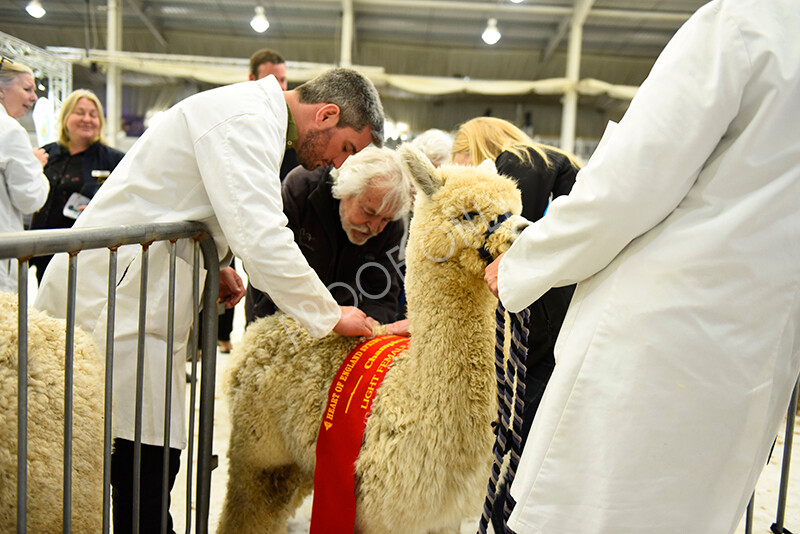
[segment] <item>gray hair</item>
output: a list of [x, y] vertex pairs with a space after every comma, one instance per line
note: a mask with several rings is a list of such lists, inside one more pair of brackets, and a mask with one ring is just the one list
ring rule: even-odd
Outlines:
[[367, 124], [371, 127], [373, 142], [378, 148], [383, 145], [385, 119], [381, 102], [377, 90], [370, 80], [363, 75], [352, 69], [344, 68], [333, 68], [322, 73], [295, 89], [300, 102], [309, 104], [328, 103], [338, 105], [340, 112], [338, 127], [348, 127], [360, 132]]
[[392, 220], [397, 220], [401, 218], [411, 209], [411, 185], [406, 169], [397, 153], [391, 149], [369, 146], [356, 154], [350, 156], [338, 170], [334, 169], [330, 173], [333, 179], [332, 194], [337, 199], [347, 198], [356, 196], [371, 188], [387, 190], [381, 206], [381, 211], [388, 206], [397, 207]]
[[450, 160], [452, 148], [454, 140], [451, 135], [441, 130], [435, 128], [427, 130], [416, 137], [410, 142], [410, 146], [420, 151], [425, 154], [434, 166], [438, 167], [442, 164]]

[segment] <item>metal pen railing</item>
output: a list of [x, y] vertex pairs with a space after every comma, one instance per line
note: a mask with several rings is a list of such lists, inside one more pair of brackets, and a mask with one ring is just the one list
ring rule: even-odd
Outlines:
[[[72, 491], [72, 426], [75, 307], [78, 253], [83, 250], [109, 248], [109, 258], [104, 415], [103, 533], [110, 533], [110, 461], [113, 435], [111, 416], [114, 345], [113, 337], [116, 302], [117, 251], [121, 245], [142, 245], [142, 275], [139, 308], [139, 342], [137, 375], [141, 378], [149, 246], [155, 241], [168, 241], [170, 259], [168, 316], [165, 424], [165, 457], [168, 452], [170, 422], [174, 327], [176, 242], [181, 239], [193, 239], [193, 317], [199, 317], [201, 302], [199, 283], [201, 258], [206, 274], [202, 300], [201, 378], [197, 453], [196, 514], [195, 532], [204, 533], [208, 531], [211, 471], [216, 465], [212, 453], [214, 394], [216, 362], [217, 300], [219, 285], [219, 265], [216, 246], [204, 226], [200, 223], [180, 222], [120, 226], [84, 229], [30, 231], [0, 235], [0, 258], [16, 258], [18, 262], [18, 373], [17, 500], [17, 532], [27, 532], [27, 508], [28, 488], [27, 465], [28, 445], [28, 260], [35, 256], [65, 252], [69, 254], [68, 299], [66, 318], [64, 416], [63, 532], [71, 532]], [[195, 327], [190, 336], [188, 349], [192, 357], [192, 364], [189, 426], [186, 533], [191, 531], [192, 468], [193, 464], [198, 335]], [[141, 440], [142, 382], [140, 378], [137, 382], [136, 437], [134, 444], [134, 473], [138, 481]], [[134, 518], [133, 532], [138, 532], [138, 482], [134, 482]], [[162, 495], [162, 508], [165, 514], [169, 497], [166, 487]], [[166, 480], [169, 463], [165, 461], [163, 479]]]
[[[791, 461], [795, 423], [798, 406], [798, 396], [800, 392], [800, 377], [793, 390], [786, 418], [782, 461], [777, 509], [776, 514], [776, 520], [769, 528], [775, 534], [792, 534], [784, 527], [786, 504], [787, 504], [789, 476]], [[752, 534], [755, 504], [755, 491], [746, 508], [744, 527], [745, 534]]]

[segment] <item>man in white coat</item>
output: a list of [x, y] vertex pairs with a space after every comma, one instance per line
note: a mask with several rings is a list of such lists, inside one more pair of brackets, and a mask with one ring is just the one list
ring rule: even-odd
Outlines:
[[742, 515], [788, 405], [800, 366], [800, 161], [800, 41], [795, 36], [800, 20], [798, 0], [715, 0], [705, 5], [680, 29], [662, 53], [618, 126], [608, 131], [567, 197], [556, 198], [545, 217], [528, 228], [504, 256], [487, 268], [486, 280], [510, 312], [520, 311], [551, 288], [580, 281], [556, 344], [556, 366], [534, 421], [511, 492], [516, 503], [508, 525], [518, 533], [733, 533]]
[[[278, 171], [287, 146], [295, 146], [300, 162], [309, 169], [321, 165], [340, 166], [346, 158], [372, 143], [382, 145], [384, 116], [378, 94], [371, 82], [351, 69], [332, 69], [294, 90], [284, 92], [274, 77], [232, 85], [197, 94], [172, 107], [136, 142], [76, 222], [75, 228], [149, 222], [198, 221], [206, 223], [216, 244], [220, 260], [231, 252], [240, 258], [252, 284], [270, 295], [280, 308], [301, 322], [313, 336], [322, 337], [332, 330], [345, 335], [365, 335], [371, 332], [366, 315], [356, 308], [338, 306], [298, 249], [283, 213]], [[118, 255], [114, 377], [114, 450], [112, 457], [114, 533], [130, 532], [132, 517], [132, 455], [134, 432], [138, 306], [141, 246], [121, 247]], [[162, 455], [164, 440], [168, 248], [162, 241], [150, 247], [144, 383], [141, 496], [139, 527], [141, 532], [160, 532]], [[178, 471], [180, 451], [187, 444], [184, 414], [184, 359], [192, 319], [192, 244], [181, 239], [178, 250], [170, 443], [170, 488]], [[94, 335], [99, 347], [105, 346], [108, 251], [90, 250], [78, 254], [76, 320], [79, 327]], [[65, 315], [67, 258], [63, 254], [56, 256], [46, 271], [35, 305], [57, 316]]]

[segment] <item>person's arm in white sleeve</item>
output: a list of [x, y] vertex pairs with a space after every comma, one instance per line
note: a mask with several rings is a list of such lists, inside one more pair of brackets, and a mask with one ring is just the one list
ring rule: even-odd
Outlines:
[[195, 144], [198, 163], [208, 195], [217, 218], [233, 253], [241, 259], [252, 285], [268, 294], [278, 307], [301, 322], [313, 337], [321, 337], [333, 330], [341, 318], [341, 310], [328, 291], [308, 264], [294, 241], [292, 231], [286, 227], [286, 218], [283, 214], [278, 170], [283, 151], [283, 132], [260, 115], [241, 115], [218, 125], [198, 139]]
[[498, 279], [499, 298], [510, 312], [524, 309], [551, 288], [582, 281], [604, 268], [633, 240], [663, 220], [679, 205], [737, 113], [743, 88], [750, 74], [747, 52], [734, 24], [715, 13], [718, 3], [685, 24], [667, 46], [633, 100], [626, 115], [613, 131], [608, 132], [585, 168], [581, 170], [570, 194], [554, 199], [545, 217], [526, 229], [499, 262]]
[[42, 171], [42, 165], [36, 156], [24, 129], [20, 126], [9, 128], [2, 136], [3, 159], [5, 163], [5, 174], [6, 186], [11, 203], [22, 213], [29, 214], [35, 212], [43, 206], [49, 193], [49, 182]]

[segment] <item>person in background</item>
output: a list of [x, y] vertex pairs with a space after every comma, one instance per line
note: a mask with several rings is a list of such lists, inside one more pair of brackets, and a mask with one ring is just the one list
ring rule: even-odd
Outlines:
[[[447, 132], [435, 128], [424, 131], [409, 142], [410, 146], [424, 154], [436, 168], [450, 161], [453, 137]], [[404, 228], [401, 242], [397, 250], [397, 264], [400, 271], [401, 280], [404, 284], [405, 272], [405, 252], [413, 209], [402, 218]], [[407, 310], [407, 304], [403, 287], [398, 304], [397, 319], [402, 320], [406, 318]], [[415, 191], [412, 183], [412, 209]]]
[[[33, 72], [27, 67], [0, 55], [0, 179], [3, 183], [0, 187], [0, 233], [18, 232], [23, 230], [23, 215], [32, 213], [39, 209], [46, 201], [49, 189], [49, 183], [42, 171], [47, 161], [47, 154], [41, 149], [34, 149], [31, 144], [30, 137], [24, 128], [16, 120], [32, 109], [37, 99]], [[1, 259], [0, 264], [0, 291], [17, 291], [17, 261], [13, 259]]]
[[[347, 161], [338, 171], [329, 167], [319, 167], [313, 170], [298, 168], [291, 172], [284, 181], [282, 193], [284, 210], [295, 239], [306, 259], [340, 305], [355, 305], [379, 323], [389, 324], [393, 333], [407, 333], [408, 324], [394, 325], [401, 283], [390, 252], [398, 247], [403, 229], [400, 219], [408, 212], [411, 202], [410, 181], [398, 156], [394, 150], [368, 147]], [[245, 309], [248, 324], [258, 318], [273, 314], [278, 308], [268, 295], [248, 285]]]
[[[526, 133], [506, 120], [490, 117], [479, 117], [464, 123], [458, 128], [453, 145], [453, 162], [459, 164], [477, 165], [486, 160], [494, 161], [497, 172], [515, 179], [522, 196], [522, 216], [533, 222], [543, 217], [550, 201], [569, 193], [573, 186], [580, 165], [574, 157], [556, 148], [532, 141]], [[554, 349], [575, 285], [552, 288], [528, 307], [530, 314], [530, 328], [526, 366], [524, 408], [520, 438], [524, 446], [540, 401], [555, 365]], [[507, 488], [503, 486], [498, 490], [492, 521], [496, 532], [504, 532], [502, 525], [502, 509]]]
[[486, 269], [486, 281], [511, 313], [526, 307], [552, 287], [579, 282], [557, 342], [557, 364], [535, 417], [511, 490], [515, 502], [508, 526], [518, 533], [584, 532], [731, 533], [736, 530], [787, 410], [800, 368], [800, 151], [797, 132], [800, 117], [800, 40], [793, 37], [800, 23], [797, 0], [712, 0], [692, 15], [667, 44], [618, 125], [610, 125], [569, 195], [554, 200], [546, 216], [524, 230], [508, 251]]
[[[264, 48], [252, 54], [250, 58], [250, 66], [249, 81], [258, 80], [270, 75], [274, 76], [284, 91], [288, 90], [288, 85], [287, 70], [285, 61], [281, 54], [272, 49]], [[300, 165], [298, 161], [295, 149], [290, 146], [285, 152], [279, 175], [282, 182], [289, 172]]]
[[[339, 306], [308, 265], [285, 224], [280, 193], [279, 167], [286, 145], [295, 146], [301, 163], [308, 168], [324, 165], [338, 166], [371, 143], [382, 144], [384, 116], [377, 90], [367, 78], [352, 69], [330, 69], [293, 90], [283, 92], [274, 76], [200, 92], [176, 104], [134, 144], [77, 220], [73, 228], [154, 222], [200, 221], [207, 226], [222, 262], [232, 253], [241, 260], [252, 284], [269, 295], [316, 338], [333, 331], [343, 335], [370, 335], [373, 326], [360, 309]], [[144, 336], [144, 365], [141, 474], [139, 520], [140, 532], [161, 532], [162, 468], [168, 472], [167, 490], [172, 487], [180, 465], [180, 450], [186, 446], [184, 357], [195, 318], [192, 307], [193, 242], [180, 239], [176, 245], [172, 383], [165, 384], [166, 349], [170, 334], [166, 330], [169, 296], [170, 246], [162, 240], [148, 247], [148, 314]], [[122, 246], [117, 253], [116, 313], [113, 394], [114, 447], [110, 461], [115, 534], [130, 532], [133, 521], [133, 467], [140, 280], [142, 246]], [[98, 346], [105, 347], [108, 257], [107, 250], [86, 250], [77, 255], [76, 325], [93, 335]], [[68, 261], [66, 254], [56, 254], [46, 271], [34, 305], [56, 317], [63, 317], [66, 309]], [[222, 270], [220, 295], [231, 306], [244, 295], [244, 287], [227, 282]], [[172, 389], [170, 440], [165, 451], [165, 388]], [[172, 518], [168, 515], [166, 530], [172, 533]]]
[[514, 178], [522, 194], [523, 216], [532, 222], [541, 219], [551, 200], [570, 192], [580, 165], [575, 157], [555, 147], [534, 142], [525, 132], [506, 120], [492, 117], [478, 117], [460, 125], [456, 134], [452, 150], [453, 162], [457, 164], [476, 165], [487, 159], [493, 161], [499, 173]]
[[410, 141], [410, 146], [425, 154], [434, 166], [438, 167], [444, 163], [450, 162], [451, 157], [452, 147], [454, 140], [452, 135], [442, 130], [433, 128], [423, 132]]
[[[52, 229], [72, 227], [78, 215], [123, 157], [124, 153], [105, 144], [102, 134], [104, 123], [103, 108], [98, 98], [91, 90], [79, 89], [70, 94], [63, 103], [59, 117], [59, 140], [42, 147], [49, 156], [44, 172], [50, 183], [50, 192], [44, 206], [32, 216], [30, 229]], [[37, 268], [36, 276], [40, 283], [45, 269], [53, 255], [33, 257], [29, 262]], [[64, 209], [70, 199], [74, 209]]]
[[258, 80], [270, 75], [274, 76], [283, 90], [288, 90], [287, 72], [284, 58], [275, 50], [264, 48], [253, 53], [250, 58], [250, 70], [248, 78], [250, 81]]

